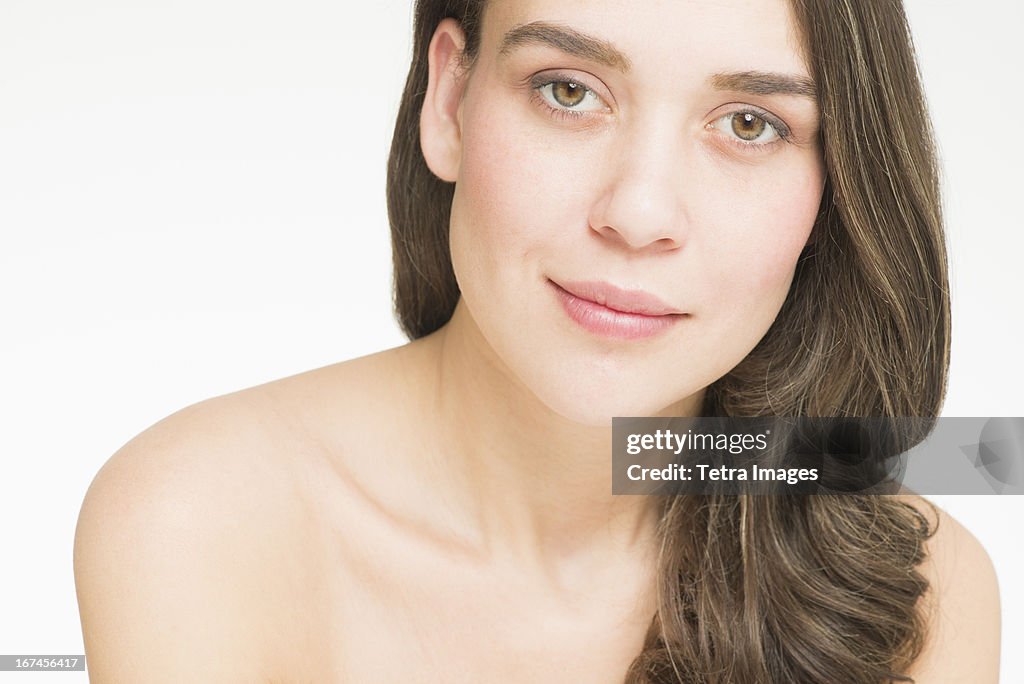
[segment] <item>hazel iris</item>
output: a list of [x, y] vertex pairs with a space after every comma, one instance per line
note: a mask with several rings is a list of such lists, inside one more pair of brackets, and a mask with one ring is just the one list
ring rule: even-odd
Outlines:
[[586, 95], [587, 90], [583, 85], [568, 81], [560, 81], [552, 84], [552, 95], [558, 104], [567, 107], [573, 107], [581, 103]]
[[755, 140], [761, 136], [767, 127], [767, 122], [762, 118], [752, 113], [747, 112], [737, 114], [732, 117], [731, 124], [733, 132], [739, 137], [744, 140], [751, 141]]

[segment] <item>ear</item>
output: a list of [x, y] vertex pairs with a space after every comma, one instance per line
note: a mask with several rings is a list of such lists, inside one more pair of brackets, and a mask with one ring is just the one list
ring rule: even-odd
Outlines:
[[420, 118], [420, 142], [423, 155], [430, 170], [443, 181], [454, 182], [458, 176], [462, 150], [461, 119], [461, 104], [468, 73], [461, 63], [461, 58], [465, 45], [465, 36], [458, 22], [450, 17], [438, 23], [428, 49], [429, 79]]

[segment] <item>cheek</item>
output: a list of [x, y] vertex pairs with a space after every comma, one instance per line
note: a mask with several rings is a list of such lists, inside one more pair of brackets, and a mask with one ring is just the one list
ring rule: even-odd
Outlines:
[[712, 248], [720, 265], [717, 280], [730, 300], [734, 311], [741, 311], [748, 321], [758, 321], [758, 326], [767, 329], [785, 300], [797, 262], [809, 238], [819, 209], [824, 171], [820, 163], [806, 163], [794, 166], [774, 176], [778, 184], [757, 193], [751, 201], [732, 203], [717, 210], [729, 213], [730, 236]]
[[572, 238], [570, 222], [586, 215], [576, 200], [582, 202], [565, 169], [550, 163], [550, 151], [545, 150], [520, 119], [510, 115], [511, 108], [476, 104], [464, 110], [463, 128], [465, 132], [459, 178], [452, 207], [451, 244], [457, 275], [461, 269], [466, 276], [481, 276], [503, 272], [534, 263], [539, 255], [565, 247]]
[[797, 261], [808, 241], [818, 208], [819, 196], [815, 195], [804, 203], [797, 198], [785, 207], [779, 207], [771, 213], [773, 220], [766, 226], [768, 230], [745, 242], [737, 253], [741, 263], [735, 271], [743, 275], [749, 286], [757, 291], [784, 296], [792, 278]]

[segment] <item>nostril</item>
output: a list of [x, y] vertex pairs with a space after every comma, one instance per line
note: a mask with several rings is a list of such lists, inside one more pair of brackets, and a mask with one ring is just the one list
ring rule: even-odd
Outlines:
[[604, 239], [617, 244], [625, 246], [634, 251], [668, 251], [680, 248], [682, 244], [681, 240], [671, 235], [669, 231], [626, 231], [607, 225], [597, 227], [591, 226], [592, 230]]

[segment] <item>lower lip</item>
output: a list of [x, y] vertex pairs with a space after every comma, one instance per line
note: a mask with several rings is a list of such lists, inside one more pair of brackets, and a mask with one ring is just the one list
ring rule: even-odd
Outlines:
[[687, 314], [671, 314], [655, 316], [621, 312], [571, 294], [554, 283], [549, 281], [568, 316], [583, 328], [595, 334], [607, 337], [629, 339], [641, 339], [655, 336], [666, 331], [682, 320]]

